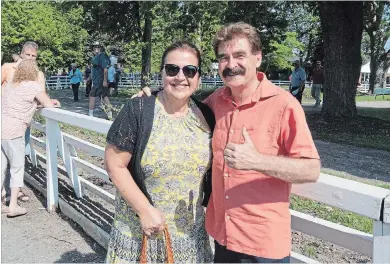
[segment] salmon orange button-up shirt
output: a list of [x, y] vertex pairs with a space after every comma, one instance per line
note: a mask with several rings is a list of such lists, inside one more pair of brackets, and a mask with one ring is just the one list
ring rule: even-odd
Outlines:
[[213, 176], [212, 180], [213, 188], [206, 215], [206, 228], [209, 234], [220, 244], [226, 246], [230, 250], [255, 256], [270, 258], [282, 258], [290, 255], [291, 247], [291, 218], [289, 210], [289, 200], [291, 188], [291, 184], [260, 172], [248, 170], [237, 170], [228, 167], [224, 161], [223, 152], [228, 142], [239, 144], [245, 143], [242, 131], [244, 126], [259, 153], [277, 156], [284, 156], [294, 158], [301, 158], [320, 159], [306, 121], [304, 112], [298, 101], [287, 92], [271, 83], [263, 73], [258, 73], [258, 78], [261, 83], [252, 96], [250, 103], [235, 107], [230, 89], [226, 87], [220, 88], [205, 100], [214, 112], [216, 119], [216, 126], [214, 131], [212, 143], [213, 151]]

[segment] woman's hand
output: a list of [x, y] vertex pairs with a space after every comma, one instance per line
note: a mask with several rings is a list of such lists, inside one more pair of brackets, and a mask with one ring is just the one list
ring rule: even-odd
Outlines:
[[163, 213], [158, 209], [150, 205], [148, 208], [138, 214], [139, 216], [142, 229], [146, 236], [150, 237], [151, 236], [163, 232], [164, 228], [165, 221], [165, 217]]
[[51, 99], [51, 101], [55, 108], [56, 107], [61, 107], [61, 106], [60, 102], [56, 99]]
[[138, 97], [142, 97], [146, 95], [146, 96], [150, 97], [151, 95], [151, 88], [150, 88], [147, 86], [146, 86], [142, 88], [142, 90], [132, 96], [131, 99], [134, 98]]

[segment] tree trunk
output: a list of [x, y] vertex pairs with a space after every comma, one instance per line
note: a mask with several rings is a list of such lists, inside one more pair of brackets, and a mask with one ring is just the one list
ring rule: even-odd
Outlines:
[[324, 49], [324, 102], [322, 110], [322, 114], [327, 118], [342, 117], [346, 118], [355, 116], [357, 112], [355, 99], [357, 86], [362, 62], [361, 55], [361, 43], [363, 28], [363, 2], [318, 2], [319, 6], [321, 23], [323, 31]]
[[377, 74], [380, 74], [380, 70], [378, 68], [378, 54], [376, 46], [378, 45], [376, 37], [376, 32], [374, 31], [368, 33], [370, 40], [370, 65], [369, 94], [372, 94], [374, 90], [375, 84], [377, 84], [376, 79]]
[[151, 55], [152, 49], [151, 51], [152, 45], [151, 41], [152, 37], [152, 14], [151, 10], [147, 10], [145, 13], [145, 22], [143, 36], [142, 58], [141, 82], [141, 87], [148, 86], [150, 86], [150, 82], [151, 62]]
[[390, 67], [390, 56], [387, 54], [390, 54], [390, 50], [385, 53], [382, 54], [379, 59], [378, 71], [376, 75], [377, 86], [380, 88], [386, 88], [386, 74], [388, 71]]
[[384, 74], [383, 69], [385, 62], [385, 58], [382, 57], [383, 51], [383, 46], [387, 39], [381, 31], [381, 23], [384, 11], [385, 2], [375, 1], [369, 1], [364, 3], [364, 30], [368, 33], [370, 40], [370, 72], [369, 89], [369, 93], [372, 94], [375, 88], [382, 87], [381, 83], [383, 83]]

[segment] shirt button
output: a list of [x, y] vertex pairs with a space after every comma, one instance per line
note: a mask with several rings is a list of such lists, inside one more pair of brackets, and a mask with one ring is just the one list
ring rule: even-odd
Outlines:
[[229, 196], [224, 197], [227, 199], [229, 199]]
[[238, 113], [239, 111], [239, 109], [235, 109], [234, 112]]
[[230, 176], [229, 175], [228, 173], [224, 173], [224, 177], [226, 178]]
[[229, 220], [230, 220], [230, 216], [226, 216], [226, 219]]
[[231, 134], [234, 134], [234, 130], [232, 128], [230, 131]]

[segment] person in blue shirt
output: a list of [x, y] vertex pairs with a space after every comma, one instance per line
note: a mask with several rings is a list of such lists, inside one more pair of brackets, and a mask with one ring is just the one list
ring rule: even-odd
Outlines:
[[78, 95], [80, 83], [82, 82], [83, 78], [83, 76], [81, 72], [77, 67], [76, 63], [72, 63], [71, 68], [71, 69], [69, 72], [68, 76], [71, 77], [70, 81], [73, 92], [74, 97], [74, 101], [77, 102], [79, 100]]
[[299, 61], [295, 61], [293, 65], [294, 65], [294, 69], [291, 76], [291, 80], [289, 89], [291, 94], [301, 103], [302, 99], [302, 95], [305, 88], [306, 73], [302, 67], [300, 67], [300, 63]]
[[111, 65], [108, 70], [108, 74], [107, 78], [109, 83], [108, 82], [108, 86], [110, 90], [110, 94], [112, 94], [112, 89], [115, 89], [115, 84], [116, 80], [115, 76], [116, 74], [116, 70], [114, 66], [115, 65]]

